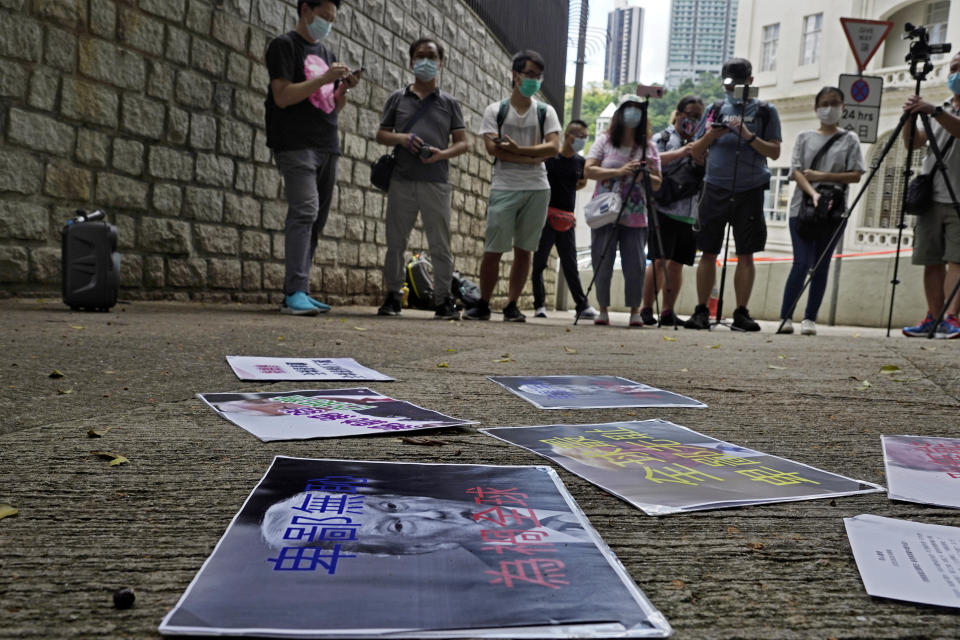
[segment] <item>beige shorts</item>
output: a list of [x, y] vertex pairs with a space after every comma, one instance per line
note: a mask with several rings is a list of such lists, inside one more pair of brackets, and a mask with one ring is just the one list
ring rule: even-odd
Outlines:
[[951, 204], [934, 202], [930, 210], [924, 215], [918, 217], [914, 231], [914, 249], [911, 262], [916, 265], [937, 265], [949, 262], [954, 263], [960, 263], [960, 216]]

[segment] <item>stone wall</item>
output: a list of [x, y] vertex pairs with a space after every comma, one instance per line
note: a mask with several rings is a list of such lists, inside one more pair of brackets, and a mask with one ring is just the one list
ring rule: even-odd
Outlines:
[[[296, 23], [296, 0], [0, 0], [0, 288], [18, 295], [54, 292], [60, 279], [60, 230], [75, 208], [103, 208], [119, 230], [122, 299], [163, 298], [262, 302], [279, 300], [283, 277], [283, 184], [265, 144], [263, 102], [268, 80], [262, 57], [270, 39]], [[509, 56], [482, 23], [460, 0], [345, 0], [328, 42], [349, 67], [365, 66], [366, 76], [340, 115], [341, 157], [338, 184], [311, 278], [314, 292], [335, 302], [372, 303], [381, 296], [385, 196], [369, 184], [369, 164], [388, 149], [373, 141], [381, 108], [390, 92], [409, 80], [408, 44], [421, 35], [436, 36], [448, 50], [441, 86], [460, 100], [469, 132], [477, 130], [484, 105], [507, 95]], [[470, 152], [451, 162], [455, 267], [476, 280], [479, 267], [491, 166], [480, 140], [470, 134]], [[418, 226], [411, 239], [410, 250], [427, 249], [426, 239]], [[548, 289], [553, 290], [554, 274], [548, 269]], [[505, 295], [506, 283], [502, 281], [497, 297]]]

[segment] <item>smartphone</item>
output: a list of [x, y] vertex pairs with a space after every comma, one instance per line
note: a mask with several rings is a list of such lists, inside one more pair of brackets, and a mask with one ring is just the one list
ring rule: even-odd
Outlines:
[[640, 97], [657, 98], [663, 98], [663, 86], [638, 84], [636, 90], [636, 95]]
[[727, 124], [720, 122], [711, 122], [710, 125], [711, 128], [726, 128]]
[[504, 141], [504, 139], [500, 137], [495, 137], [490, 140], [494, 143], [497, 144], [498, 144]]
[[359, 75], [365, 71], [365, 67], [361, 67], [352, 72], [351, 75], [355, 77], [359, 76]]

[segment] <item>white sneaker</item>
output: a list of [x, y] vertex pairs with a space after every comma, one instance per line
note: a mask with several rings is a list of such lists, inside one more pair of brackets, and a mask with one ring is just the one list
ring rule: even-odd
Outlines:
[[783, 322], [783, 326], [776, 332], [779, 334], [793, 334], [794, 330], [791, 319], [787, 319]]
[[536, 308], [535, 311], [534, 317], [541, 318], [547, 318], [546, 308], [542, 306]]
[[607, 312], [603, 311], [598, 313], [598, 314], [594, 319], [594, 325], [609, 325], [609, 317]]
[[816, 326], [814, 321], [809, 319], [803, 319], [801, 325], [801, 335], [807, 335], [812, 336], [817, 334]]
[[579, 312], [579, 318], [584, 319], [592, 319], [597, 317], [600, 312], [596, 309], [589, 305]]

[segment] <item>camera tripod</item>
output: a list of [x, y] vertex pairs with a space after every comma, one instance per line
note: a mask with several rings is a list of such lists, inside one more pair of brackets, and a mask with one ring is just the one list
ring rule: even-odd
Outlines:
[[[896, 249], [886, 336], [890, 336], [895, 298], [896, 287], [900, 282], [898, 278], [903, 231], [906, 227], [905, 220], [907, 201], [907, 186], [913, 173], [911, 168], [916, 130], [915, 114], [904, 112], [854, 201], [844, 212], [825, 249], [811, 268], [801, 289], [791, 304], [788, 312], [777, 329], [778, 333], [793, 314], [800, 299], [823, 263], [833, 251], [838, 239], [843, 234], [852, 212], [872, 181], [890, 150], [898, 142], [902, 129], [909, 122], [909, 134], [906, 160], [903, 172], [904, 185], [897, 227], [898, 233]], [[933, 171], [939, 171], [943, 178], [955, 210], [960, 217], [960, 204], [948, 177], [941, 150], [932, 131], [929, 115], [921, 112], [919, 115], [932, 151], [936, 159]], [[916, 79], [915, 95], [919, 95], [922, 82], [933, 68], [928, 59], [919, 58], [911, 60], [910, 74]], [[932, 339], [952, 301], [960, 289], [960, 281], [947, 297], [927, 336]], [[919, 62], [925, 62], [923, 70], [915, 68]]]
[[[612, 223], [615, 229], [620, 223], [627, 203], [639, 176], [642, 172], [643, 176], [642, 181], [649, 225], [653, 230], [661, 254], [663, 254], [663, 248], [657, 210], [652, 204], [653, 200], [649, 169], [646, 165], [647, 153], [647, 130], [649, 101], [646, 99], [638, 103], [642, 116], [638, 126], [641, 132], [641, 152], [640, 167], [633, 171], [629, 186], [625, 191], [621, 190], [621, 194], [625, 193], [616, 220]], [[615, 247], [618, 238], [615, 230], [603, 250], [593, 270], [593, 275], [585, 293], [588, 299], [594, 285], [599, 271], [611, 249]], [[670, 287], [669, 276], [664, 269], [664, 284], [666, 288]], [[656, 271], [655, 263], [650, 267], [654, 269], [654, 287], [656, 290]], [[575, 314], [574, 326], [579, 322], [580, 313]], [[674, 329], [679, 329], [675, 324]]]

